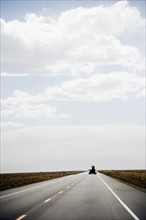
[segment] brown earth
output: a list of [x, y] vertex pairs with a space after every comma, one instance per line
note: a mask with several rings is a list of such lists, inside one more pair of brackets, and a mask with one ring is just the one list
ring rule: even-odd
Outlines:
[[98, 172], [102, 173], [109, 176], [119, 179], [133, 185], [137, 186], [141, 188], [146, 188], [146, 170], [99, 170]]
[[25, 185], [39, 182], [52, 179], [69, 175], [77, 174], [82, 172], [84, 171], [61, 171], [59, 172], [45, 172], [27, 173], [14, 173], [0, 174], [0, 191], [21, 186], [23, 186]]

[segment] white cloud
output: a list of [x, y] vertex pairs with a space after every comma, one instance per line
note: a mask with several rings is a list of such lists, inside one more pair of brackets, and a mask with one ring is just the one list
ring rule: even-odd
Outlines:
[[38, 16], [35, 14], [27, 14], [24, 21], [13, 20], [8, 22], [1, 19], [2, 39], [2, 72], [6, 74], [75, 74], [80, 67], [82, 73], [87, 73], [89, 66], [93, 68], [89, 68], [89, 72], [97, 65], [118, 65], [127, 68], [139, 70], [144, 70], [144, 62], [139, 50], [133, 45], [125, 45], [117, 38], [121, 33], [130, 34], [134, 37], [136, 33], [144, 30], [144, 19], [142, 19], [139, 12], [136, 8], [129, 5], [127, 1], [121, 1], [106, 7], [100, 6], [89, 8], [77, 8], [63, 12], [56, 21], [49, 17]]
[[[128, 2], [129, 1], [120, 1], [110, 6], [105, 6], [101, 5], [97, 7], [87, 8], [82, 8], [82, 7], [63, 12], [60, 17], [59, 19], [59, 23], [63, 26], [63, 30], [69, 29], [71, 31], [73, 30], [81, 32], [83, 29], [86, 33], [88, 29], [89, 33], [93, 31], [97, 34], [111, 34], [111, 35], [127, 31], [131, 31], [136, 32], [135, 27], [139, 28], [144, 25], [144, 20], [141, 18], [140, 13], [136, 7], [131, 7]], [[84, 25], [82, 24], [85, 23]]]
[[145, 81], [144, 77], [137, 76], [136, 74], [124, 72], [119, 72], [121, 73], [95, 74], [87, 78], [80, 78], [64, 82], [53, 87], [49, 87], [41, 94], [32, 95], [26, 92], [17, 90], [13, 92], [13, 96], [7, 98], [1, 99], [2, 107], [2, 117], [7, 118], [40, 118], [48, 118], [46, 119], [55, 118], [71, 118], [70, 114], [63, 112], [59, 112], [57, 108], [46, 103], [47, 101], [54, 100], [61, 101], [65, 100], [70, 101], [78, 101], [99, 102], [103, 102], [112, 101], [116, 99], [124, 100], [129, 99], [136, 99], [144, 95], [145, 87]]
[[70, 116], [69, 114], [61, 113], [60, 114], [55, 106], [51, 106], [41, 102], [44, 100], [41, 100], [42, 97], [38, 95], [39, 96], [33, 96], [29, 94], [22, 91], [17, 91], [19, 90], [15, 91], [14, 90], [13, 96], [5, 99], [2, 99], [1, 104], [2, 102], [2, 117], [5, 118], [29, 118], [33, 119], [34, 118], [38, 119], [43, 117], [47, 119], [56, 118], [69, 118]]
[[[76, 169], [74, 168], [83, 169], [88, 169], [90, 164], [94, 162], [98, 169], [111, 169], [144, 168], [145, 158], [144, 159], [145, 144], [144, 142], [145, 138], [144, 127], [127, 125], [105, 125], [103, 126], [58, 126], [36, 127], [30, 127], [12, 131], [2, 132], [2, 170], [7, 172], [14, 171], [22, 170], [27, 172], [27, 169], [43, 170], [52, 168], [61, 169]], [[62, 165], [60, 168], [58, 161], [62, 161]], [[56, 160], [58, 163], [57, 167], [55, 162]], [[84, 162], [84, 167], [80, 165]], [[69, 163], [71, 159], [72, 164]], [[35, 157], [33, 156], [35, 151]], [[24, 166], [22, 169], [22, 163]]]
[[81, 79], [77, 79], [69, 81], [64, 82], [60, 85], [53, 87], [48, 88], [43, 97], [47, 99], [66, 100], [87, 101], [95, 102], [106, 101], [111, 101], [115, 99], [122, 99], [122, 100], [141, 96], [143, 91], [144, 91], [145, 85], [145, 81], [144, 77], [140, 77], [135, 74], [131, 74], [126, 72], [121, 72], [119, 73], [99, 74], [95, 74], [88, 78]]
[[57, 111], [56, 107], [52, 106], [54, 107], [48, 105], [42, 104], [33, 105], [29, 103], [27, 105], [25, 102], [25, 105], [10, 106], [10, 107], [3, 111], [2, 112], [3, 117], [9, 118], [39, 118], [43, 117], [48, 118], [56, 118], [57, 116]]

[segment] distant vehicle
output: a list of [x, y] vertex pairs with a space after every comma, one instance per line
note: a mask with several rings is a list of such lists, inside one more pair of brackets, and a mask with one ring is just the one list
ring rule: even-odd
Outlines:
[[95, 167], [96, 166], [91, 166], [91, 169], [89, 169], [89, 174], [97, 174]]

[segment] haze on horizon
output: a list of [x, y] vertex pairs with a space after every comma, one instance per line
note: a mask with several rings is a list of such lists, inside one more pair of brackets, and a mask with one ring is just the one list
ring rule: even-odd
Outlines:
[[145, 169], [145, 163], [145, 48], [145, 1], [28, 1], [7, 1], [1, 0], [1, 84], [2, 88], [1, 97], [1, 131], [1, 172], [22, 172], [68, 170], [88, 170], [92, 164], [98, 169]]

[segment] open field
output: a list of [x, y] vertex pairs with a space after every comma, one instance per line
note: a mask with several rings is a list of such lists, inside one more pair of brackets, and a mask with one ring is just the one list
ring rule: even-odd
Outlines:
[[43, 181], [52, 179], [69, 175], [77, 174], [82, 172], [84, 171], [61, 171], [59, 172], [45, 172], [27, 173], [14, 173], [4, 174], [0, 174], [0, 191], [21, 186], [27, 185], [28, 184], [35, 183]]
[[126, 182], [130, 184], [132, 184], [141, 188], [146, 188], [146, 170], [99, 170], [98, 172], [102, 173], [109, 176], [119, 179]]

